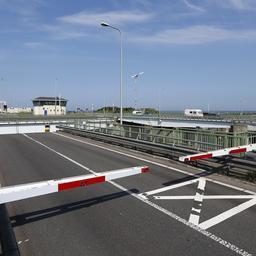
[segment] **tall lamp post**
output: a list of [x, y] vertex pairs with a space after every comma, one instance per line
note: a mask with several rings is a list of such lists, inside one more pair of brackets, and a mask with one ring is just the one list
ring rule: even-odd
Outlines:
[[143, 72], [139, 72], [141, 73], [138, 73], [134, 75], [133, 75], [130, 77], [134, 79], [134, 103], [135, 111], [137, 109], [137, 105], [136, 102], [137, 104], [136, 93], [136, 82], [140, 75], [141, 77], [141, 75], [145, 73]]
[[107, 27], [111, 28], [119, 32], [120, 36], [120, 123], [122, 126], [123, 122], [123, 57], [122, 40], [122, 33], [120, 29], [109, 24], [105, 22], [102, 22], [100, 26]]

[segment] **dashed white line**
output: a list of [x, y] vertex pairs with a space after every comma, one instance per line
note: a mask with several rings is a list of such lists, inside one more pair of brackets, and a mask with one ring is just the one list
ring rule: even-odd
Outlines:
[[29, 242], [29, 239], [27, 239], [23, 241], [22, 240], [18, 241], [18, 245], [22, 245], [21, 244]]
[[[197, 231], [203, 235], [209, 238], [223, 246], [227, 248], [240, 255], [247, 256], [251, 256], [251, 254], [246, 251], [227, 241], [205, 230], [194, 224], [189, 222], [175, 214], [144, 198], [139, 195], [136, 194], [131, 192], [124, 187], [112, 181], [109, 181], [109, 183], [123, 191], [127, 192], [128, 193], [135, 198], [156, 209], [172, 218]], [[60, 156], [61, 156], [75, 164], [76, 164], [86, 170], [96, 175], [98, 174], [94, 171], [85, 166], [66, 156], [59, 152], [40, 142], [27, 135], [24, 134], [27, 138], [54, 152]]]
[[199, 180], [198, 189], [201, 190], [205, 190], [206, 182], [205, 178], [200, 178]]
[[200, 178], [199, 180], [196, 194], [194, 198], [194, 205], [196, 205], [192, 207], [191, 212], [189, 219], [189, 222], [194, 223], [192, 224], [198, 225], [199, 223], [200, 216], [202, 205], [204, 189], [205, 189], [206, 181], [204, 178]]

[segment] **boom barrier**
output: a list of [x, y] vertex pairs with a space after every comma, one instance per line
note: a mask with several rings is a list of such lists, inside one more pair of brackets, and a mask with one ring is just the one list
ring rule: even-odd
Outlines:
[[222, 156], [237, 154], [244, 153], [256, 150], [256, 144], [248, 144], [250, 145], [246, 145], [237, 147], [227, 148], [219, 150], [210, 151], [203, 153], [194, 154], [185, 156], [179, 157], [179, 161], [184, 162], [194, 161], [204, 159]]
[[0, 188], [0, 204], [2, 204], [20, 200], [34, 197], [53, 193], [71, 189], [81, 187], [113, 180], [138, 174], [148, 172], [150, 167], [144, 166], [140, 167], [136, 167], [117, 170], [99, 173], [96, 175], [93, 174], [76, 176], [55, 180], [51, 180], [31, 183]]

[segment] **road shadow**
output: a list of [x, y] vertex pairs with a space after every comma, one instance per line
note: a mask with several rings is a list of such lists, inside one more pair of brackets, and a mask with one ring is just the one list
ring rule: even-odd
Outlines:
[[6, 208], [5, 204], [0, 204], [0, 244], [1, 242], [0, 249], [0, 256], [20, 256], [19, 251], [15, 235], [12, 228], [7, 209]]
[[162, 183], [164, 186], [168, 186], [173, 185], [184, 182], [196, 179], [200, 177], [206, 177], [212, 175], [212, 174], [221, 173], [223, 172], [223, 167], [216, 167], [212, 168], [208, 167], [205, 171], [189, 175], [185, 177], [178, 179]]
[[10, 217], [11, 223], [13, 228], [14, 227], [21, 226], [26, 224], [42, 220], [48, 218], [64, 214], [70, 212], [89, 207], [105, 202], [124, 197], [129, 195], [132, 193], [139, 193], [139, 190], [135, 189], [129, 189], [131, 190], [124, 191], [92, 198], [62, 205], [49, 208], [36, 211], [22, 214]]

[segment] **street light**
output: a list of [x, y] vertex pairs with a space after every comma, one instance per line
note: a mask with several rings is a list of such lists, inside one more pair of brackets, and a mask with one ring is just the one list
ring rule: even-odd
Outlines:
[[113, 29], [119, 32], [120, 36], [120, 123], [122, 126], [123, 122], [123, 57], [122, 40], [122, 33], [120, 29], [113, 26], [105, 22], [101, 22], [101, 26], [106, 27], [112, 28]]
[[136, 74], [131, 76], [132, 79], [133, 77], [134, 81], [134, 103], [135, 111], [137, 107], [135, 106], [137, 106], [136, 102], [137, 104], [136, 93], [136, 82], [139, 77], [144, 74], [144, 72], [140, 72]]

